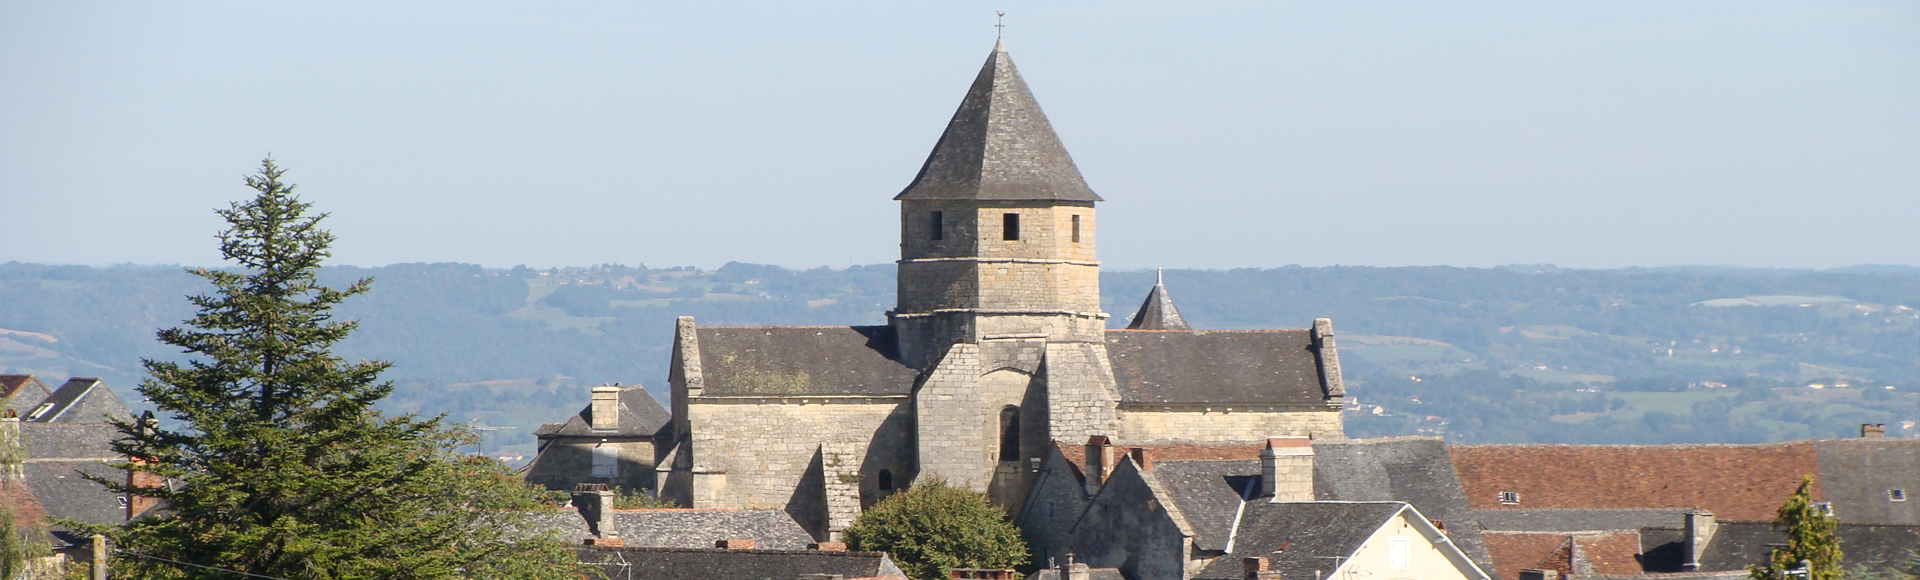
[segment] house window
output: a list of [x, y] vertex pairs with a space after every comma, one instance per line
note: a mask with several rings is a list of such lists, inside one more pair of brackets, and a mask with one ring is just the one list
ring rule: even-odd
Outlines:
[[877, 474], [876, 480], [878, 489], [884, 491], [889, 491], [894, 488], [893, 475], [889, 469], [882, 469]]
[[1520, 502], [1518, 492], [1505, 491], [1498, 492], [1499, 503], [1506, 505], [1516, 505]]
[[930, 238], [933, 240], [944, 240], [944, 225], [943, 212], [937, 211], [931, 212], [930, 227]]
[[1020, 229], [1019, 214], [1015, 213], [1007, 213], [1003, 215], [1003, 240], [1016, 241], [1020, 239]]
[[1002, 410], [1000, 422], [1001, 427], [999, 461], [1018, 461], [1020, 456], [1019, 412], [1016, 406], [1008, 406]]
[[1398, 570], [1410, 569], [1411, 551], [1410, 539], [1397, 537], [1389, 539], [1389, 549], [1388, 558], [1390, 568]]
[[618, 448], [613, 445], [602, 444], [593, 448], [592, 453], [592, 477], [611, 478], [618, 476]]
[[1906, 501], [1906, 495], [1903, 489], [1889, 489], [1887, 493], [1890, 501], [1901, 502]]
[[1831, 502], [1815, 502], [1813, 506], [1816, 512], [1825, 517], [1834, 517], [1834, 511]]
[[1081, 238], [1080, 232], [1081, 230], [1081, 216], [1077, 215], [1073, 215], [1071, 218], [1071, 239], [1072, 243], [1081, 243]]

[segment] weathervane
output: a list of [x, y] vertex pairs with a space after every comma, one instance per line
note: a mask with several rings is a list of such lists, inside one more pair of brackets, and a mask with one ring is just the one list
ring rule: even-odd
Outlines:
[[1000, 40], [1001, 38], [1004, 27], [1004, 19], [1005, 13], [996, 11], [997, 18], [995, 27], [996, 29], [996, 40]]

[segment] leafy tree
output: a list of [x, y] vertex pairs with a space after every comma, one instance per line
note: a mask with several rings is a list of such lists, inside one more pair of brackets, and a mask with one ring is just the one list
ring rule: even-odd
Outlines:
[[362, 279], [340, 290], [320, 285], [315, 277], [334, 237], [318, 225], [327, 214], [311, 214], [270, 158], [245, 182], [257, 195], [218, 212], [231, 226], [219, 235], [221, 254], [238, 268], [192, 271], [212, 284], [215, 292], [188, 298], [199, 310], [185, 326], [159, 331], [159, 340], [194, 356], [190, 363], [144, 360], [149, 376], [137, 390], [184, 427], [169, 431], [147, 421], [121, 422], [115, 450], [135, 459], [120, 466], [134, 475], [128, 480], [94, 479], [112, 490], [164, 501], [167, 513], [115, 527], [92, 526], [129, 554], [123, 561], [142, 578], [238, 578], [230, 570], [289, 579], [572, 578], [576, 567], [566, 549], [550, 538], [526, 538], [513, 532], [524, 510], [540, 506], [539, 499], [497, 463], [457, 452], [472, 435], [414, 415], [384, 416], [372, 407], [394, 388], [377, 377], [390, 363], [383, 361], [346, 362], [330, 351], [356, 327], [354, 322], [334, 319], [329, 311], [347, 297], [367, 291], [371, 279]]
[[1787, 535], [1787, 547], [1772, 549], [1768, 564], [1749, 567], [1751, 577], [1756, 580], [1771, 580], [1782, 571], [1799, 568], [1803, 560], [1811, 563], [1812, 571], [1810, 580], [1839, 580], [1844, 573], [1841, 566], [1843, 556], [1835, 535], [1836, 521], [1824, 514], [1811, 500], [1810, 489], [1813, 478], [1809, 475], [1803, 477], [1801, 484], [1779, 509], [1773, 529]]
[[915, 580], [938, 580], [946, 578], [951, 568], [1014, 568], [1028, 563], [1029, 553], [1024, 541], [1003, 510], [991, 504], [984, 494], [951, 486], [941, 480], [934, 480], [895, 494], [863, 513], [846, 532], [849, 547], [856, 550], [889, 552], [905, 573]]

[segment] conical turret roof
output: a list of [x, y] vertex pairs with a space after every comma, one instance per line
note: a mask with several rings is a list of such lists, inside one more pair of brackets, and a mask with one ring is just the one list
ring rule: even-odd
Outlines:
[[1156, 283], [1129, 325], [1127, 329], [1148, 330], [1191, 330], [1180, 314], [1164, 285], [1163, 277], [1156, 271]]
[[996, 46], [913, 183], [896, 196], [895, 200], [1026, 200], [1103, 201], [1086, 183], [1000, 42]]

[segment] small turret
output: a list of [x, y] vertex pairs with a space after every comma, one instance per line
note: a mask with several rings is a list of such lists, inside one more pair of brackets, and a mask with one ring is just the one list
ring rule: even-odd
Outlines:
[[1156, 269], [1156, 283], [1129, 325], [1127, 329], [1146, 330], [1193, 330], [1182, 317], [1165, 287], [1162, 271]]

